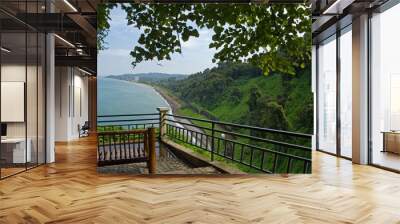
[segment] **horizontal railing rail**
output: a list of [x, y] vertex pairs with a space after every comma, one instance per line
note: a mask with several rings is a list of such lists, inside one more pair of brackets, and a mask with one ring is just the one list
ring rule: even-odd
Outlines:
[[125, 130], [144, 129], [152, 127], [158, 128], [160, 123], [160, 118], [158, 113], [143, 113], [141, 114], [130, 114], [108, 115], [101, 115], [97, 116], [98, 131], [100, 132], [110, 130], [108, 131], [119, 130]]
[[144, 116], [159, 116], [159, 113], [144, 113], [142, 114], [122, 114], [114, 115], [116, 114], [112, 115], [98, 115], [97, 118], [103, 118], [120, 117], [127, 117]]
[[136, 119], [120, 120], [110, 120], [102, 121], [98, 121], [98, 123], [103, 123], [110, 122], [114, 123], [115, 122], [125, 122], [140, 121], [145, 121], [160, 120], [157, 118], [145, 118], [141, 119]]
[[233, 123], [218, 121], [204, 119], [196, 118], [185, 116], [168, 114], [166, 116], [174, 117], [177, 118], [181, 118], [195, 121], [199, 121], [203, 122], [208, 123], [212, 122], [218, 125], [230, 126], [232, 127], [243, 128], [251, 130], [255, 130], [260, 131], [273, 133], [278, 134], [283, 134], [291, 136], [299, 137], [304, 138], [311, 138], [312, 136], [311, 134], [307, 134], [294, 132], [280, 130], [265, 128], [252, 126], [246, 125], [242, 125]]

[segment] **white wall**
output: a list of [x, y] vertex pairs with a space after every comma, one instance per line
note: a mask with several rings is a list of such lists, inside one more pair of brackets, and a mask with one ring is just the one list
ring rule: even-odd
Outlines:
[[[25, 63], [24, 65], [12, 64], [3, 64], [1, 67], [1, 81], [12, 81], [25, 82], [25, 78], [26, 70]], [[25, 122], [10, 122], [12, 123], [7, 123], [7, 137], [25, 137]], [[7, 110], [7, 108], [1, 108], [1, 110]]]
[[[37, 83], [36, 76], [36, 66], [29, 66], [14, 64], [3, 64], [1, 68], [1, 75], [2, 73], [1, 82], [26, 82], [25, 77], [28, 71], [27, 98], [27, 110], [28, 129], [36, 130], [36, 122], [37, 118], [36, 109], [37, 106], [41, 107], [44, 105], [37, 105], [37, 98], [36, 87]], [[7, 122], [7, 133], [9, 137], [25, 137], [25, 122]], [[39, 67], [39, 74], [41, 74], [41, 70]], [[0, 108], [3, 110], [7, 110], [7, 108]], [[43, 101], [38, 101], [41, 103]]]
[[68, 138], [69, 127], [68, 122], [69, 113], [68, 110], [69, 106], [68, 102], [69, 98], [68, 93], [69, 92], [70, 76], [68, 75], [69, 69], [66, 67], [56, 67], [55, 70], [55, 128], [55, 141], [66, 141]]
[[74, 88], [73, 97], [74, 101], [73, 103], [74, 107], [72, 109], [72, 114], [71, 125], [72, 129], [71, 131], [71, 135], [75, 138], [79, 136], [78, 128], [78, 124], [82, 126], [85, 122], [86, 121], [88, 121], [88, 78], [81, 75], [83, 74], [79, 72], [79, 75], [76, 75], [77, 70], [75, 70], [74, 83], [73, 82]]
[[[2, 73], [1, 82], [22, 82], [26, 83], [26, 107], [21, 108], [24, 114], [26, 111], [27, 120], [22, 122], [5, 122], [7, 125], [7, 138], [25, 138], [25, 134], [29, 140], [30, 146], [32, 153], [32, 161], [35, 162], [37, 158], [39, 163], [44, 163], [44, 150], [45, 145], [44, 138], [45, 133], [44, 128], [45, 123], [44, 116], [44, 79], [44, 75], [42, 72], [42, 66], [36, 67], [36, 66], [14, 63], [4, 63], [1, 67], [1, 75]], [[1, 108], [2, 111], [6, 110], [10, 110], [10, 108]], [[6, 95], [1, 97], [7, 97]]]
[[83, 125], [88, 119], [88, 78], [81, 72], [78, 69], [70, 67], [56, 67], [56, 76], [55, 107], [55, 123], [56, 127], [55, 138], [56, 141], [67, 141], [79, 138], [78, 125]]

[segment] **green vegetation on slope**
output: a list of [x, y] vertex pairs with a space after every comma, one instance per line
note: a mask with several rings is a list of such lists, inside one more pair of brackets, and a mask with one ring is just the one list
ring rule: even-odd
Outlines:
[[185, 102], [185, 107], [181, 109], [182, 114], [193, 116], [193, 114], [199, 113], [209, 118], [225, 121], [269, 128], [294, 131], [305, 133], [312, 133], [313, 108], [311, 86], [311, 72], [309, 68], [297, 71], [296, 76], [292, 76], [279, 74], [272, 74], [268, 76], [263, 76], [261, 70], [253, 66], [246, 64], [220, 64], [218, 67], [206, 70], [202, 72], [194, 74], [183, 80], [167, 82], [163, 82], [163, 86], [168, 89]]
[[[197, 118], [204, 118], [280, 130], [285, 130], [306, 133], [312, 133], [313, 105], [311, 86], [311, 73], [309, 68], [298, 70], [296, 76], [292, 76], [279, 74], [263, 75], [261, 70], [248, 64], [226, 63], [190, 76], [186, 79], [178, 81], [169, 81], [161, 83], [168, 93], [173, 95], [181, 101], [180, 107], [176, 112], [181, 115]], [[231, 149], [234, 153], [234, 157], [237, 158], [244, 153], [244, 162], [249, 163], [251, 159], [258, 168], [262, 165], [265, 169], [272, 170], [275, 156], [273, 153], [266, 153], [263, 161], [261, 150], [254, 150], [253, 156], [250, 148]], [[302, 150], [284, 147], [274, 144], [257, 141], [242, 137], [234, 136], [226, 136], [227, 139], [234, 139], [242, 143], [311, 159], [311, 152]], [[307, 140], [290, 137], [286, 135], [276, 134], [232, 128], [234, 132], [247, 135], [303, 145], [311, 145]], [[276, 172], [281, 173], [286, 172], [288, 157], [278, 157]], [[304, 167], [302, 161], [292, 161], [292, 172], [301, 173]], [[204, 126], [203, 122], [193, 121], [200, 126]], [[224, 129], [226, 127], [216, 127]]]

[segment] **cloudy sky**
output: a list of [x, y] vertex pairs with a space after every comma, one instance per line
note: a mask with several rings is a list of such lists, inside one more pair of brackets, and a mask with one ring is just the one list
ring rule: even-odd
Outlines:
[[191, 74], [215, 66], [211, 61], [215, 51], [214, 49], [209, 49], [208, 46], [211, 40], [212, 35], [212, 31], [205, 29], [199, 30], [200, 36], [199, 38], [192, 38], [188, 41], [182, 43], [182, 54], [173, 54], [171, 60], [155, 61], [147, 61], [139, 63], [134, 69], [131, 65], [132, 60], [129, 54], [132, 49], [134, 48], [141, 33], [141, 31], [131, 26], [126, 25], [125, 12], [119, 8], [115, 8], [111, 13], [111, 28], [109, 34], [106, 39], [108, 49], [101, 51], [98, 56], [98, 71], [100, 76], [115, 75], [130, 73], [160, 72], [165, 73]]

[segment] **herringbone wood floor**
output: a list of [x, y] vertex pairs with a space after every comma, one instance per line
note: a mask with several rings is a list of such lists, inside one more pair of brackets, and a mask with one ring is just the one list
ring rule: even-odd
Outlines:
[[101, 175], [96, 172], [96, 147], [94, 139], [89, 138], [82, 141], [57, 145], [57, 163], [43, 166], [19, 175], [0, 181], [0, 223], [175, 223], [375, 223], [400, 223], [400, 175], [381, 170], [373, 167], [353, 165], [348, 161], [320, 153], [313, 153], [313, 175], [271, 176], [240, 176], [216, 177], [194, 176], [190, 177], [168, 176], [147, 177], [141, 176], [131, 176]]

